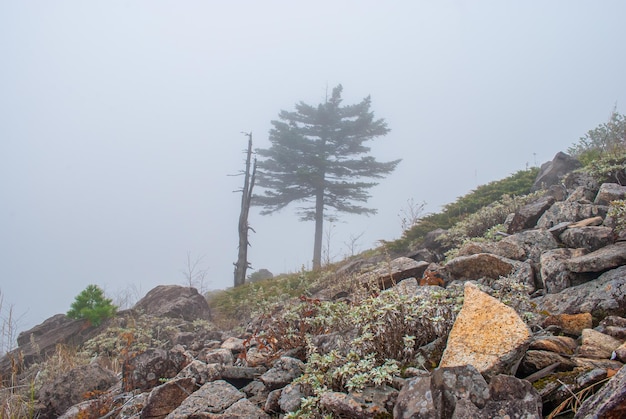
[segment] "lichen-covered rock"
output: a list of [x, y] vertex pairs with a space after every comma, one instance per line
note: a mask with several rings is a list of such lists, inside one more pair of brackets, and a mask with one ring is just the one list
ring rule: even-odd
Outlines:
[[215, 419], [268, 419], [271, 417], [258, 407], [248, 400], [243, 398], [233, 404], [225, 410], [223, 414], [215, 417]]
[[280, 409], [284, 412], [291, 412], [295, 411], [301, 407], [302, 398], [306, 396], [301, 385], [299, 384], [289, 384], [280, 390], [279, 396], [277, 402]]
[[612, 243], [613, 241], [613, 229], [608, 227], [600, 226], [586, 226], [588, 227], [568, 228], [559, 236], [563, 244], [570, 248], [583, 248], [590, 252], [597, 250]]
[[176, 378], [192, 378], [196, 384], [200, 386], [208, 382], [220, 379], [224, 368], [222, 364], [215, 363], [209, 364], [196, 359], [194, 359], [177, 374]]
[[207, 413], [221, 413], [245, 396], [245, 395], [224, 380], [218, 380], [205, 384], [183, 401], [179, 407], [166, 416], [167, 419], [185, 419], [191, 417], [201, 417]]
[[602, 205], [609, 205], [612, 201], [626, 199], [626, 186], [621, 185], [616, 183], [605, 183], [601, 185], [597, 195], [594, 201], [595, 204]]
[[576, 274], [566, 269], [566, 262], [574, 257], [582, 256], [588, 252], [584, 249], [565, 249], [558, 249], [548, 250], [542, 253], [540, 260], [540, 278], [542, 282], [544, 290], [548, 293], [557, 293], [565, 289], [570, 287], [577, 277]]
[[607, 270], [615, 268], [619, 266], [626, 265], [626, 242], [620, 242], [607, 246], [590, 253], [569, 259], [565, 264], [565, 268], [573, 272], [603, 272]]
[[513, 218], [508, 226], [507, 233], [512, 234], [522, 230], [535, 227], [537, 222], [543, 213], [553, 205], [557, 201], [552, 195], [544, 195], [535, 201], [525, 205], [516, 211]]
[[141, 414], [141, 419], [161, 419], [165, 417], [175, 409], [192, 393], [197, 389], [195, 381], [191, 378], [181, 378], [172, 380], [152, 389], [146, 401]]
[[574, 223], [581, 220], [599, 216], [603, 218], [607, 215], [608, 207], [603, 205], [589, 204], [585, 204], [578, 202], [557, 202], [541, 216], [537, 223], [537, 227], [548, 229], [562, 222], [569, 222]]
[[449, 334], [447, 346], [440, 363], [440, 367], [450, 367], [464, 365], [471, 365], [487, 377], [502, 373], [514, 374], [513, 369], [517, 366], [530, 342], [531, 333], [528, 327], [514, 310], [494, 298], [479, 290], [477, 286], [471, 283], [465, 283], [464, 303]]
[[184, 353], [177, 351], [167, 351], [163, 349], [151, 348], [124, 362], [123, 367], [124, 386], [126, 390], [139, 389], [143, 391], [147, 391], [160, 384], [162, 379], [167, 379], [175, 377], [187, 364], [189, 361]]
[[457, 401], [463, 399], [470, 400], [473, 405], [479, 408], [484, 407], [488, 397], [487, 383], [481, 374], [470, 365], [448, 368], [438, 368], [430, 374], [422, 374], [410, 380], [400, 391], [393, 413], [395, 418], [450, 418], [455, 410]]
[[543, 252], [547, 250], [559, 248], [559, 245], [552, 233], [545, 229], [534, 229], [519, 232], [504, 238], [497, 243], [497, 247], [501, 249], [499, 254], [507, 258], [521, 261], [529, 259], [534, 263], [538, 263]]
[[[99, 327], [88, 326], [85, 320], [73, 320], [62, 314], [57, 314], [28, 330], [19, 333], [17, 340], [18, 348], [8, 353], [0, 359], [0, 376], [6, 377], [16, 372], [12, 368], [24, 369], [35, 363], [40, 361], [53, 354], [59, 344], [74, 346], [79, 346], [93, 337], [106, 326], [106, 322]], [[21, 359], [17, 366], [11, 361]]]
[[224, 348], [205, 348], [198, 354], [198, 358], [208, 364], [217, 363], [224, 365], [233, 365], [234, 361], [234, 357], [231, 350]]
[[37, 398], [42, 406], [37, 417], [44, 418], [57, 418], [68, 409], [72, 406], [84, 400], [85, 394], [95, 391], [103, 391], [107, 389], [117, 382], [117, 377], [113, 372], [103, 368], [95, 362], [87, 365], [77, 367], [62, 375], [54, 380], [43, 385], [37, 393]]
[[591, 313], [587, 312], [582, 313], [572, 314], [558, 314], [550, 315], [543, 320], [542, 325], [545, 328], [552, 326], [558, 327], [559, 332], [564, 333], [564, 334], [577, 337], [581, 335], [584, 329], [588, 329], [592, 327], [593, 319]]
[[304, 363], [297, 359], [285, 356], [283, 356], [274, 363], [273, 367], [258, 378], [264, 383], [268, 390], [272, 390], [283, 387], [288, 384], [303, 373], [304, 369]]
[[489, 384], [489, 398], [485, 406], [481, 411], [480, 417], [489, 418], [503, 417], [525, 419], [538, 419], [542, 418], [542, 402], [541, 398], [537, 392], [529, 382], [525, 380], [521, 380], [509, 375], [497, 375], [492, 378]]

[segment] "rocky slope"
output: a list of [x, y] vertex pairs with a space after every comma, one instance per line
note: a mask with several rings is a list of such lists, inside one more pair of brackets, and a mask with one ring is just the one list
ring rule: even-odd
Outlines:
[[[263, 418], [278, 417], [407, 418], [544, 417], [553, 412], [570, 412], [569, 417], [626, 418], [626, 240], [615, 231], [616, 220], [607, 216], [609, 202], [626, 198], [626, 188], [617, 184], [596, 184], [588, 176], [568, 172], [567, 159], [560, 155], [540, 172], [537, 184], [547, 192], [510, 214], [498, 241], [475, 241], [464, 244], [453, 257], [444, 262], [447, 248], [438, 240], [444, 232], [434, 232], [419, 249], [398, 258], [359, 258], [336, 269], [314, 295], [285, 302], [266, 315], [255, 319], [237, 333], [216, 330], [211, 324], [208, 304], [195, 290], [178, 286], [163, 286], [151, 291], [135, 307], [95, 328], [59, 315], [20, 335], [18, 349], [0, 360], [0, 369], [6, 390], [19, 383], [32, 384], [31, 398], [20, 401], [39, 417], [184, 418]], [[62, 359], [52, 366], [41, 362], [44, 357], [59, 360], [61, 348], [79, 348], [73, 359], [83, 360], [72, 365]], [[6, 407], [13, 401], [4, 396]]]

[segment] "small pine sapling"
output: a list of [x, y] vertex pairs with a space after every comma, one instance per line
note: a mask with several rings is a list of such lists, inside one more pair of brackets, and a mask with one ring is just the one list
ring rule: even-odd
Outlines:
[[104, 292], [101, 288], [96, 285], [88, 285], [75, 299], [67, 313], [67, 317], [74, 319], [86, 319], [91, 325], [96, 326], [100, 325], [102, 321], [115, 315], [117, 307], [112, 304], [112, 300], [105, 297]]

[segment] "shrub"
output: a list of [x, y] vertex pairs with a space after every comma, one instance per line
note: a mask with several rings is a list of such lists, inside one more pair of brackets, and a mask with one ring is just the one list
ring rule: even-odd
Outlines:
[[[350, 304], [343, 301], [324, 301], [302, 297], [300, 303], [289, 307], [278, 315], [274, 316], [257, 338], [270, 343], [273, 351], [286, 352], [305, 345], [307, 350], [307, 361], [304, 374], [295, 380], [309, 397], [304, 398], [299, 410], [288, 415], [287, 418], [321, 418], [319, 399], [327, 391], [351, 391], [389, 383], [406, 366], [427, 367], [418, 348], [439, 338], [447, 336], [461, 307], [463, 291], [461, 287], [450, 287], [445, 289], [434, 289], [427, 294], [405, 295], [392, 290], [387, 290]], [[328, 338], [336, 344], [327, 346]]]
[[117, 307], [112, 304], [112, 300], [105, 297], [103, 290], [96, 285], [88, 285], [75, 299], [67, 313], [67, 317], [74, 319], [86, 319], [92, 325], [96, 326], [100, 325], [102, 321], [115, 315]]
[[613, 154], [626, 149], [626, 117], [613, 110], [608, 122], [599, 125], [592, 130], [590, 130], [573, 145], [568, 149], [568, 153], [576, 157], [585, 165], [605, 154]]
[[603, 154], [589, 163], [581, 170], [588, 173], [599, 183], [618, 183], [621, 185], [626, 185], [626, 148], [620, 153]]

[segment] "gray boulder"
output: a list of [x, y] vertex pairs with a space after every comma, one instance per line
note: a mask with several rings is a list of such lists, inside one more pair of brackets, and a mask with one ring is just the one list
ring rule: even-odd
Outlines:
[[564, 245], [570, 248], [583, 248], [591, 252], [607, 246], [613, 242], [613, 229], [608, 227], [600, 226], [586, 226], [588, 227], [569, 228], [565, 229], [560, 235], [559, 238]]
[[601, 185], [597, 195], [594, 201], [595, 204], [600, 205], [609, 205], [611, 201], [617, 200], [621, 200], [626, 199], [626, 186], [623, 186], [616, 183], [605, 183]]
[[595, 279], [583, 284], [571, 287], [555, 294], [548, 294], [532, 300], [545, 311], [554, 315], [559, 314], [573, 314], [589, 312], [595, 319], [602, 319], [608, 315], [621, 316], [626, 315], [626, 265], [606, 272]]
[[543, 284], [544, 290], [548, 293], [557, 293], [565, 289], [570, 287], [575, 280], [576, 274], [566, 269], [566, 262], [574, 257], [581, 256], [587, 252], [583, 249], [553, 249], [542, 253], [540, 261], [540, 278]]
[[123, 367], [124, 386], [126, 390], [139, 389], [143, 391], [147, 391], [161, 384], [161, 380], [175, 377], [190, 361], [187, 358], [184, 353], [177, 351], [167, 351], [163, 349], [151, 348], [129, 359], [124, 362]]
[[297, 359], [285, 356], [283, 356], [275, 362], [272, 368], [259, 377], [260, 381], [264, 383], [266, 387], [269, 391], [279, 388], [284, 387], [304, 372], [304, 363]]
[[577, 201], [581, 203], [593, 203], [598, 191], [597, 187], [592, 188], [587, 186], [578, 186], [569, 195], [566, 200], [568, 202], [573, 202]]
[[549, 195], [544, 195], [537, 200], [521, 207], [518, 211], [516, 211], [511, 221], [508, 225], [507, 233], [512, 234], [525, 229], [534, 228], [537, 222], [544, 212], [548, 209], [555, 203], [556, 199]]
[[482, 375], [471, 365], [448, 368], [438, 368], [430, 374], [423, 374], [410, 380], [400, 391], [393, 413], [395, 418], [401, 419], [428, 418], [438, 419], [451, 418], [473, 418], [482, 417], [541, 418], [541, 399], [530, 383], [508, 375], [497, 375], [493, 377], [488, 385]]
[[489, 384], [489, 398], [485, 406], [481, 411], [480, 417], [490, 418], [503, 417], [526, 419], [542, 418], [542, 400], [538, 393], [528, 381], [519, 379], [515, 377], [506, 375], [499, 375], [492, 378]]
[[519, 232], [511, 235], [498, 242], [497, 245], [502, 255], [511, 259], [520, 260], [530, 260], [536, 264], [540, 262], [541, 255], [544, 251], [558, 248], [559, 244], [552, 234], [547, 229], [535, 229]]
[[562, 178], [568, 173], [582, 166], [578, 160], [562, 152], [558, 152], [555, 156], [552, 161], [544, 163], [540, 168], [540, 170], [531, 189], [533, 192], [538, 190], [547, 188], [553, 185], [559, 184]]
[[224, 419], [269, 419], [270, 416], [247, 399], [243, 398], [233, 404], [225, 410], [223, 414], [217, 417]]
[[626, 242], [619, 242], [612, 245], [606, 246], [593, 252], [587, 254], [572, 258], [565, 262], [565, 268], [573, 272], [595, 272], [599, 273], [619, 266], [626, 265]]
[[200, 319], [210, 319], [210, 310], [206, 299], [194, 288], [186, 287], [175, 285], [162, 285], [155, 288], [150, 291], [135, 305], [133, 309], [155, 317], [166, 317], [182, 319], [189, 321]]
[[175, 409], [192, 393], [196, 390], [196, 382], [191, 378], [180, 378], [165, 382], [165, 383], [154, 388], [150, 392], [142, 410], [141, 415], [141, 419], [157, 419], [165, 417]]
[[210, 417], [206, 413], [222, 413], [241, 399], [246, 396], [224, 380], [218, 380], [205, 384], [183, 401], [179, 407], [166, 416], [167, 419], [186, 419], [192, 417]]
[[549, 229], [563, 222], [569, 222], [573, 223], [582, 220], [599, 216], [605, 218], [608, 210], [607, 206], [591, 204], [585, 204], [577, 202], [556, 202], [541, 216], [537, 223], [537, 227]]
[[306, 395], [303, 390], [301, 385], [297, 384], [289, 384], [280, 390], [278, 401], [278, 405], [280, 409], [284, 412], [291, 412], [295, 411], [300, 408], [302, 400]]

